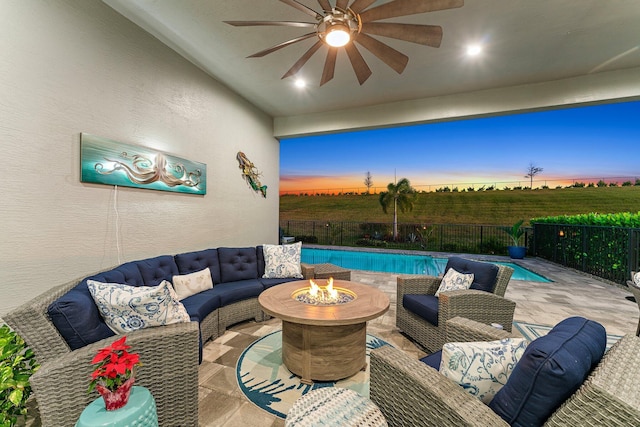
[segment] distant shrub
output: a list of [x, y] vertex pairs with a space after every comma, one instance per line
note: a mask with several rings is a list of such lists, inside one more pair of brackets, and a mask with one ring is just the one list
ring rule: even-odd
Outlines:
[[625, 181], [620, 185], [623, 187], [632, 186], [632, 182], [630, 181]]
[[544, 185], [540, 188], [543, 189], [549, 189], [549, 186], [548, 185]]
[[640, 186], [640, 178], [636, 178], [634, 185], [636, 186]]
[[468, 187], [467, 190], [467, 191], [471, 192], [475, 191], [474, 187], [470, 186], [472, 187]]
[[387, 242], [383, 240], [362, 239], [358, 239], [356, 242], [357, 247], [358, 246], [375, 247], [385, 247], [387, 246]]
[[577, 188], [581, 188], [585, 187], [585, 183], [583, 182], [575, 182], [573, 185], [573, 187]]
[[609, 185], [609, 187], [617, 187], [618, 185], [618, 183], [616, 182], [611, 182], [607, 185]]
[[310, 235], [302, 235], [298, 236], [295, 236], [295, 241], [300, 241], [300, 242], [313, 244], [318, 243], [318, 240], [316, 236]]
[[588, 183], [587, 187], [592, 188], [596, 187], [594, 186], [596, 185], [592, 182]]
[[603, 180], [599, 180], [596, 185], [598, 186], [596, 187], [606, 187], [607, 185], [605, 181]]

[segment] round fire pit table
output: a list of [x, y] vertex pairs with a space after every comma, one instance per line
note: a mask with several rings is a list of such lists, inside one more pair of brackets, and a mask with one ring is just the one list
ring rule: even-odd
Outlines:
[[[337, 288], [343, 288], [355, 294], [355, 298], [351, 301], [341, 304], [323, 305], [312, 305], [294, 299], [294, 295], [302, 288], [307, 288], [311, 285], [306, 280], [290, 282], [272, 287], [259, 294], [259, 303], [266, 314], [282, 319], [282, 358], [285, 365], [291, 372], [301, 377], [301, 382], [310, 384], [314, 381], [334, 381], [349, 377], [366, 367], [366, 322], [385, 313], [389, 307], [389, 298], [378, 289], [358, 283], [344, 280], [334, 280], [333, 285]], [[313, 280], [320, 286], [326, 286], [327, 280]]]

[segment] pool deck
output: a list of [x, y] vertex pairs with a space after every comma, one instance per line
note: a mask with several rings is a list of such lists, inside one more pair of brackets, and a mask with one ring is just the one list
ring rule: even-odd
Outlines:
[[[515, 321], [551, 326], [568, 317], [581, 316], [596, 320], [605, 326], [607, 333], [617, 335], [634, 334], [638, 323], [638, 305], [625, 299], [630, 293], [621, 288], [603, 281], [540, 259], [526, 258], [515, 262], [554, 281], [550, 283], [511, 280], [504, 296], [516, 302]], [[262, 336], [281, 328], [281, 322], [275, 318], [265, 322], [244, 322], [232, 327], [222, 336], [206, 344], [204, 351], [204, 360], [200, 367], [199, 408], [200, 426], [230, 426], [279, 427], [284, 426], [284, 421], [261, 410], [246, 400], [239, 390], [235, 377], [235, 365], [240, 354], [249, 344]], [[396, 284], [397, 274], [372, 272], [353, 270], [351, 280], [379, 288], [389, 296], [391, 303], [389, 311], [382, 316], [368, 323], [368, 332], [378, 336], [417, 358], [426, 354], [395, 328]], [[467, 258], [506, 262], [514, 262], [507, 257], [456, 254]], [[447, 257], [453, 254], [437, 253], [428, 254], [439, 257]]]

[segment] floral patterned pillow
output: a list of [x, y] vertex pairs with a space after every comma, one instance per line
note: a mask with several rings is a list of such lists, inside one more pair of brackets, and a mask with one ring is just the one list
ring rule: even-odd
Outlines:
[[117, 334], [122, 334], [139, 329], [184, 322], [190, 322], [190, 318], [184, 306], [179, 302], [176, 294], [171, 284], [165, 280], [160, 285], [152, 287], [148, 286], [131, 286], [122, 284], [97, 282], [89, 279], [87, 283], [90, 292], [99, 310], [107, 325]]
[[185, 275], [179, 275], [173, 276], [173, 286], [178, 298], [180, 301], [188, 297], [209, 289], [213, 288], [213, 283], [210, 270], [211, 269], [207, 268], [206, 269]]
[[293, 244], [277, 245], [263, 245], [263, 251], [265, 262], [265, 271], [262, 277], [265, 278], [303, 278], [301, 267], [301, 250], [302, 242], [298, 242]]
[[633, 277], [633, 281], [636, 286], [640, 287], [640, 272], [636, 272]]
[[489, 404], [495, 395], [507, 381], [514, 367], [521, 357], [528, 343], [524, 338], [507, 338], [498, 341], [484, 342], [454, 343], [447, 343], [443, 346], [440, 373], [460, 385], [469, 393], [477, 397], [485, 404]]
[[474, 274], [472, 273], [464, 274], [459, 272], [452, 268], [450, 268], [444, 276], [438, 289], [435, 294], [436, 298], [440, 292], [450, 291], [457, 290], [464, 290], [469, 289], [474, 279]]

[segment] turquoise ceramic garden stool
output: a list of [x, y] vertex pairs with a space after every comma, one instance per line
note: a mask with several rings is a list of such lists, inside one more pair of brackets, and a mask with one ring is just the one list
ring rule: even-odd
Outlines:
[[102, 397], [95, 400], [85, 408], [75, 426], [78, 427], [158, 427], [158, 421], [155, 400], [149, 391], [145, 387], [133, 386], [127, 405], [119, 409], [112, 411], [107, 411]]

